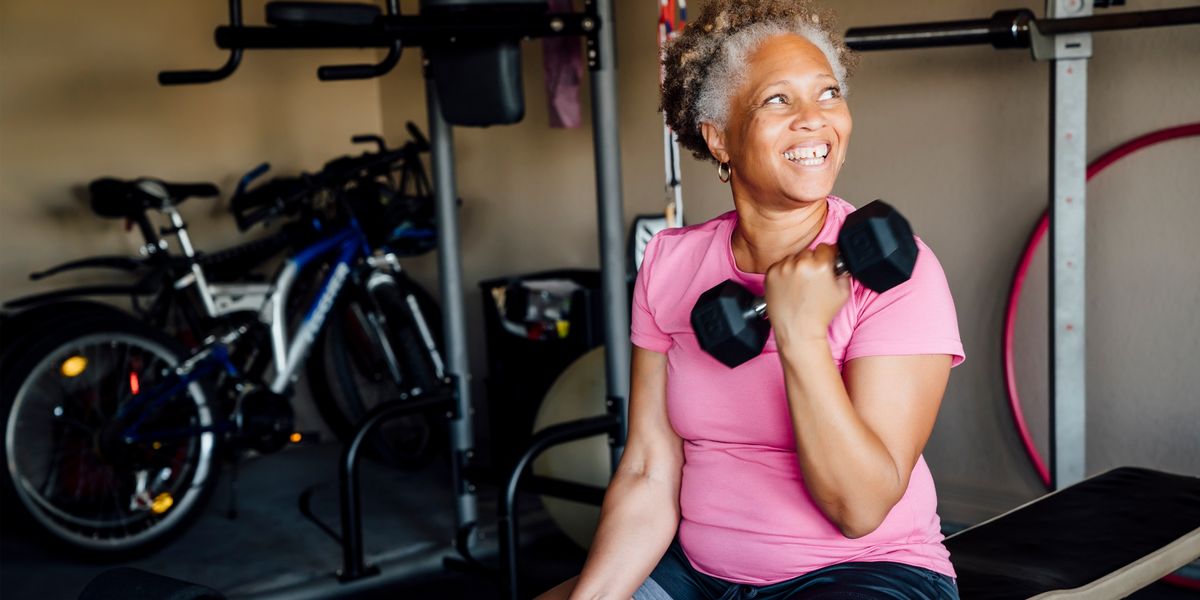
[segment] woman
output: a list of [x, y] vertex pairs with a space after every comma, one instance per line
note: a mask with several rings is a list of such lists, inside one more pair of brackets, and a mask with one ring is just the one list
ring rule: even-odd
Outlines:
[[[715, 0], [666, 51], [663, 108], [682, 145], [717, 164], [718, 177], [731, 185], [734, 210], [701, 225], [663, 231], [648, 246], [635, 289], [632, 319], [633, 360], [628, 444], [606, 495], [595, 539], [581, 575], [544, 594], [544, 598], [957, 598], [953, 568], [942, 542], [933, 481], [921, 453], [932, 430], [951, 367], [963, 360], [953, 303], [940, 264], [922, 242], [912, 279], [880, 295], [833, 271], [836, 235], [853, 205], [829, 194], [846, 155], [852, 123], [844, 95], [852, 57], [832, 29], [832, 20], [805, 2]], [[698, 295], [728, 277], [767, 297], [772, 333], [763, 354], [731, 370], [699, 349], [688, 319]]]

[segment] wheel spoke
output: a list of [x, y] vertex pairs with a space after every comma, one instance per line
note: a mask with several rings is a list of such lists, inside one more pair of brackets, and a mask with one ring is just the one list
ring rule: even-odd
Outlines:
[[[191, 480], [199, 472], [208, 472], [214, 458], [210, 432], [164, 442], [155, 450], [150, 443], [131, 445], [96, 440], [93, 436], [112, 420], [118, 407], [132, 399], [129, 373], [136, 371], [144, 393], [163, 381], [160, 372], [179, 363], [182, 355], [150, 337], [117, 329], [69, 337], [60, 333], [61, 346], [47, 346], [45, 355], [30, 357], [28, 370], [12, 402], [12, 474], [23, 502], [40, 524], [56, 536], [80, 548], [105, 551], [132, 548], [180, 523], [183, 516], [199, 507], [197, 501], [215, 480], [209, 476], [197, 486]], [[169, 428], [211, 425], [211, 419], [200, 414], [205, 399], [200, 389], [189, 386], [165, 401], [146, 421], [151, 428]], [[153, 471], [146, 489], [152, 499], [162, 492], [170, 492], [175, 501], [174, 507], [160, 515], [140, 505], [130, 508], [135, 499], [128, 475], [133, 468]], [[63, 360], [78, 355], [87, 365], [76, 375], [63, 371]], [[157, 479], [168, 468], [166, 479]]]

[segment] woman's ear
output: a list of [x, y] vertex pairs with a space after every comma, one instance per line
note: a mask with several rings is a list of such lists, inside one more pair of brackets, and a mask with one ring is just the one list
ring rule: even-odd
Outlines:
[[726, 147], [725, 131], [710, 122], [705, 121], [701, 123], [701, 132], [712, 155], [719, 163], [728, 163], [730, 157]]

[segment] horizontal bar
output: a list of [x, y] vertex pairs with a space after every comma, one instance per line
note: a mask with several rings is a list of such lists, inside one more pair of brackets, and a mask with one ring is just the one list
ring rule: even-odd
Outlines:
[[526, 479], [525, 486], [529, 492], [600, 506], [603, 502], [606, 488], [572, 481], [534, 475]]
[[863, 51], [872, 50], [981, 44], [990, 43], [990, 20], [965, 20], [948, 22], [857, 28], [848, 29], [845, 36], [846, 44], [853, 50]]
[[846, 31], [845, 40], [850, 48], [860, 51], [990, 44], [999, 48], [1028, 47], [1028, 25], [1033, 19], [1033, 15], [1029, 10], [998, 11], [989, 19], [981, 19], [854, 28]]
[[224, 49], [341, 48], [390, 48], [394, 40], [400, 39], [405, 47], [419, 47], [433, 43], [482, 42], [519, 39], [530, 37], [580, 36], [594, 32], [601, 25], [596, 16], [585, 13], [538, 15], [504, 14], [463, 12], [446, 15], [407, 15], [380, 17], [375, 24], [362, 26], [316, 25], [297, 27], [245, 27], [221, 26], [216, 29], [215, 37], [217, 46]]
[[1039, 32], [1050, 35], [1132, 29], [1194, 24], [1200, 23], [1200, 7], [1129, 12], [1060, 19], [1040, 20], [1036, 22]]
[[1023, 9], [997, 12], [989, 19], [981, 19], [851, 28], [845, 33], [845, 41], [850, 48], [861, 51], [990, 44], [997, 48], [1027, 48], [1030, 43], [1030, 28], [1034, 26], [1041, 35], [1054, 35], [1182, 25], [1200, 23], [1200, 7], [1118, 13], [1063, 19], [1035, 19], [1031, 12]]

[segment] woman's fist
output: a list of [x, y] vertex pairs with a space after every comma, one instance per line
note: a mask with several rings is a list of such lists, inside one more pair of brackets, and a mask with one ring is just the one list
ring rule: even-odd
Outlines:
[[828, 326], [849, 297], [850, 289], [849, 279], [835, 275], [834, 265], [837, 253], [836, 247], [826, 244], [821, 244], [812, 250], [805, 250], [776, 262], [768, 269], [765, 279], [765, 293], [770, 321], [778, 344], [809, 337], [827, 339]]

